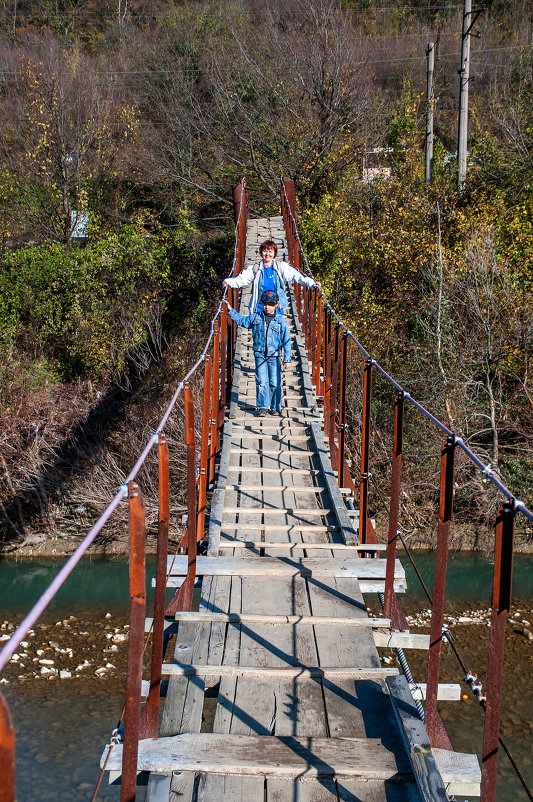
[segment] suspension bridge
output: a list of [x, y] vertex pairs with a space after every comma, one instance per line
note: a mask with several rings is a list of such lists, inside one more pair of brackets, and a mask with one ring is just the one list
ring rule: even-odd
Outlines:
[[[101, 766], [110, 782], [121, 783], [121, 800], [173, 801], [264, 800], [271, 802], [344, 802], [360, 800], [447, 800], [456, 795], [480, 796], [484, 802], [495, 799], [506, 619], [511, 599], [513, 526], [516, 513], [533, 516], [465, 444], [387, 375], [348, 331], [320, 291], [294, 284], [289, 290], [288, 322], [293, 354], [292, 366], [283, 375], [282, 416], [256, 417], [254, 363], [250, 331], [236, 328], [220, 305], [203, 354], [178, 387], [162, 421], [115, 498], [0, 654], [0, 667], [8, 659], [120, 503], [128, 500], [130, 527], [130, 628], [124, 718], [102, 753]], [[464, 680], [485, 711], [483, 758], [454, 751], [439, 716], [437, 702], [451, 691], [439, 682], [449, 529], [452, 517], [454, 454], [459, 447], [498, 488], [505, 499], [496, 520], [494, 577], [487, 694], [457, 653]], [[411, 403], [445, 439], [442, 449], [437, 554], [430, 635], [411, 634], [399, 602], [406, 587], [405, 572], [397, 556], [404, 406]], [[394, 389], [395, 428], [388, 532], [378, 537], [368, 513], [372, 373], [379, 369]], [[281, 181], [282, 217], [248, 220], [245, 180], [233, 190], [236, 218], [235, 274], [256, 260], [259, 243], [268, 237], [296, 268], [307, 269], [297, 230], [294, 184]], [[168, 448], [164, 428], [180, 395], [184, 400], [188, 474], [188, 509], [186, 553], [168, 554], [169, 498]], [[159, 520], [154, 612], [148, 619], [145, 601], [144, 501], [135, 477], [153, 447], [159, 456]], [[356, 346], [365, 361], [364, 375], [361, 472], [357, 488], [345, 460], [346, 349]], [[0, 801], [15, 800], [13, 729], [5, 702], [0, 709], [0, 768], [4, 781]], [[427, 682], [414, 683], [402, 649], [428, 650]], [[246, 312], [250, 294], [250, 287], [229, 291], [232, 305]], [[196, 370], [204, 370], [203, 397], [195, 401], [188, 381]], [[384, 616], [369, 617], [364, 599], [370, 594], [380, 594]], [[381, 663], [378, 648], [395, 648], [401, 669]], [[143, 652], [151, 639], [151, 676], [143, 681]], [[516, 765], [525, 793], [532, 796]]]

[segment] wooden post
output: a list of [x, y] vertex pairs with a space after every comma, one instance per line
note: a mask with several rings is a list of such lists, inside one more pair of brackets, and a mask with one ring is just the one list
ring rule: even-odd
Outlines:
[[345, 420], [346, 398], [346, 392], [348, 335], [345, 331], [342, 338], [341, 345], [340, 381], [339, 400], [339, 445], [338, 468], [338, 482], [340, 487], [346, 487], [346, 475], [348, 472], [346, 468], [345, 457], [345, 444], [346, 438], [345, 434], [346, 426]]
[[217, 449], [218, 417], [219, 385], [219, 327], [218, 322], [214, 322], [213, 349], [212, 376], [211, 411], [211, 427], [209, 457], [209, 483], [214, 482], [215, 472], [215, 460]]
[[426, 183], [430, 183], [432, 179], [434, 137], [433, 130], [434, 102], [434, 43], [430, 42], [426, 51], [427, 57], [427, 71], [426, 126], [425, 172], [425, 177]]

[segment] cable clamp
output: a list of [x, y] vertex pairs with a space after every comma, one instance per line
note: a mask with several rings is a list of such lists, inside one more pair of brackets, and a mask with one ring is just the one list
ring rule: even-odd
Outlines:
[[124, 496], [126, 499], [129, 498], [129, 484], [125, 483], [117, 487], [117, 493], [124, 492], [125, 492], [125, 496]]
[[150, 439], [153, 443], [157, 443], [159, 440], [159, 432], [157, 432], [153, 434]]
[[517, 510], [521, 509], [525, 511], [526, 507], [525, 503], [521, 500], [514, 498], [513, 501], [515, 509]]
[[412, 397], [410, 393], [406, 391], [403, 391], [403, 395], [404, 399], [411, 399], [411, 397]]
[[118, 744], [123, 743], [124, 729], [123, 727], [113, 729], [111, 734], [110, 741], [111, 744]]
[[467, 671], [464, 682], [470, 685], [473, 681], [474, 683], [477, 679], [477, 674], [474, 674], [469, 671]]
[[464, 445], [464, 440], [460, 437], [455, 436], [455, 445], [460, 446]]

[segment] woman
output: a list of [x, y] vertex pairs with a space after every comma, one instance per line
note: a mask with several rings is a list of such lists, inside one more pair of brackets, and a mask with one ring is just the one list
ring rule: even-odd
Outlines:
[[233, 278], [228, 278], [223, 281], [223, 287], [241, 288], [253, 282], [252, 295], [249, 307], [250, 314], [262, 311], [261, 296], [263, 292], [270, 290], [278, 294], [279, 300], [279, 308], [281, 315], [288, 306], [288, 302], [285, 291], [285, 282], [295, 282], [310, 287], [320, 289], [320, 284], [311, 278], [306, 276], [284, 261], [276, 261], [277, 245], [271, 240], [265, 240], [260, 246], [261, 261], [257, 264], [250, 264], [243, 271]]

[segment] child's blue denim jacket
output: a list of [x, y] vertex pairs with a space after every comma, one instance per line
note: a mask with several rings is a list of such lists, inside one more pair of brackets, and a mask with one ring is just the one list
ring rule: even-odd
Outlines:
[[267, 328], [266, 321], [263, 313], [255, 313], [245, 316], [233, 309], [229, 309], [229, 316], [239, 325], [252, 330], [253, 344], [253, 349], [255, 353], [259, 353], [264, 356], [272, 356], [281, 355], [281, 348], [284, 352], [283, 361], [287, 363], [291, 361], [291, 348], [288, 328], [285, 320], [281, 315], [277, 315], [272, 321], [268, 327], [268, 333], [266, 339], [266, 351], [265, 348], [265, 332]]

